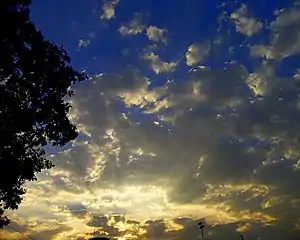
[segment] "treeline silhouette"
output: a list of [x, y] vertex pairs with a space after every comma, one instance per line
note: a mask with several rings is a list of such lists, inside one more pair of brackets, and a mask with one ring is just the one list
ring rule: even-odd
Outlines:
[[70, 97], [74, 94], [70, 88], [71, 84], [85, 80], [87, 75], [75, 71], [70, 64], [70, 59], [65, 50], [48, 39], [38, 30], [29, 18], [31, 0], [0, 0], [0, 15], [2, 19], [0, 23], [0, 165], [2, 171], [0, 175], [0, 227], [9, 224], [9, 219], [3, 216], [5, 209], [17, 209], [26, 190], [22, 187], [25, 182], [36, 180], [36, 174], [45, 169], [53, 168], [53, 164], [45, 157], [44, 146], [48, 144], [55, 146], [62, 146], [77, 137], [76, 127], [70, 123], [67, 114], [70, 109], [70, 105], [64, 101], [64, 97]]

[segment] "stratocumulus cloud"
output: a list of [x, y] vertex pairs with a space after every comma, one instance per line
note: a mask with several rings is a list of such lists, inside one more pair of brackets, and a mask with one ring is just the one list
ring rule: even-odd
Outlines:
[[[283, 75], [277, 73], [283, 60], [299, 53], [299, 27], [300, 11], [295, 5], [276, 12], [273, 20], [268, 23], [268, 43], [248, 42], [246, 52], [242, 62], [230, 56], [219, 65], [214, 62], [223, 45], [208, 37], [186, 41], [186, 46], [170, 49], [169, 43], [178, 41], [167, 28], [159, 28], [141, 18], [141, 14], [133, 14], [131, 19], [115, 26], [116, 35], [128, 45], [129, 36], [138, 37], [143, 45], [139, 54], [131, 53], [136, 61], [103, 73], [91, 73], [88, 81], [74, 86], [75, 95], [72, 99], [73, 106], [70, 117], [80, 130], [80, 136], [65, 149], [50, 156], [56, 167], [39, 175], [38, 181], [26, 184], [28, 191], [18, 211], [10, 213], [13, 229], [6, 229], [5, 239], [24, 239], [24, 235], [38, 239], [85, 239], [95, 234], [108, 236], [113, 239], [195, 239], [200, 235], [196, 223], [201, 219], [205, 222], [208, 239], [235, 239], [238, 233], [244, 234], [249, 239], [291, 239], [300, 234], [300, 192], [297, 184], [300, 179], [299, 123], [300, 117], [300, 90], [299, 73], [295, 68], [293, 73]], [[243, 5], [236, 8], [226, 21], [233, 21], [233, 29], [244, 40], [259, 34], [263, 27], [262, 23]], [[112, 19], [117, 1], [105, 5], [102, 19]], [[235, 48], [241, 47], [235, 39], [223, 35], [224, 43]], [[246, 62], [255, 62], [254, 67], [249, 67]], [[133, 42], [132, 49], [136, 49], [137, 42]], [[17, 234], [14, 229], [24, 234]], [[178, 26], [182, 19], [178, 18]]]

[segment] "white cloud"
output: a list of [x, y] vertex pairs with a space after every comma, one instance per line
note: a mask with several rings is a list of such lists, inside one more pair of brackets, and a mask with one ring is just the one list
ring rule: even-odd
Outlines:
[[172, 72], [174, 71], [177, 65], [177, 63], [175, 62], [166, 62], [161, 59], [158, 55], [152, 52], [142, 55], [144, 56], [143, 57], [147, 62], [148, 60], [151, 69], [157, 74], [163, 73]]
[[86, 38], [84, 39], [79, 39], [78, 42], [77, 47], [80, 48], [84, 48], [89, 46], [96, 37], [95, 32], [90, 32]]
[[242, 7], [237, 10], [238, 11], [232, 13], [230, 16], [231, 20], [235, 23], [236, 29], [239, 32], [244, 34], [248, 36], [251, 36], [259, 31], [260, 31], [263, 26], [263, 24], [259, 21], [254, 18], [255, 17], [250, 17], [248, 13], [247, 7], [246, 5], [242, 5]]
[[272, 49], [276, 58], [279, 57], [284, 58], [296, 54], [300, 52], [300, 22], [299, 24], [300, 16], [300, 9], [296, 8], [286, 9], [279, 12], [275, 21], [270, 24], [270, 27], [273, 32], [273, 36], [271, 42]]
[[103, 4], [102, 9], [103, 12], [100, 18], [102, 19], [106, 19], [107, 20], [111, 19], [115, 17], [115, 11], [116, 7], [120, 0], [111, 0], [107, 1]]
[[79, 39], [78, 43], [78, 47], [80, 48], [89, 46], [91, 44], [91, 40], [89, 39], [84, 40], [86, 39]]
[[254, 45], [250, 47], [250, 52], [251, 56], [256, 57], [264, 57], [268, 59], [273, 59], [275, 58], [273, 50], [271, 46], [261, 45]]
[[145, 27], [142, 23], [142, 15], [138, 13], [136, 14], [135, 14], [134, 18], [130, 21], [124, 25], [122, 25], [119, 29], [120, 34], [124, 36], [127, 36], [140, 34], [144, 31]]
[[260, 57], [264, 57], [268, 59], [276, 59], [280, 60], [293, 55], [300, 53], [300, 26], [299, 22], [300, 18], [300, 10], [296, 7], [291, 7], [277, 12], [275, 21], [271, 22], [269, 26], [270, 32], [271, 30], [270, 43], [267, 45], [255, 45], [251, 47], [251, 52], [253, 56]]
[[155, 26], [149, 26], [147, 29], [147, 33], [146, 33], [149, 39], [150, 40], [156, 42], [161, 42], [165, 44], [167, 43], [167, 40], [166, 35], [167, 31], [165, 29], [161, 29]]
[[195, 43], [189, 46], [186, 55], [186, 63], [188, 66], [192, 66], [202, 61], [208, 56], [210, 49], [210, 43], [208, 42], [198, 42], [200, 43]]

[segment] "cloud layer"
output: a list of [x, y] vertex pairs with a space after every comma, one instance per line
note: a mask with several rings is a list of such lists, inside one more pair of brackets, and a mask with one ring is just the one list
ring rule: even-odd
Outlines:
[[[248, 65], [235, 59], [224, 61], [220, 67], [211, 60], [223, 45], [219, 46], [209, 39], [194, 39], [193, 44], [187, 44], [179, 58], [165, 56], [163, 49], [168, 48], [167, 30], [148, 24], [141, 23], [139, 15], [135, 15], [128, 23], [120, 25], [117, 29], [123, 38], [138, 35], [144, 35], [146, 45], [137, 57], [139, 64], [122, 67], [108, 73], [91, 74], [89, 80], [74, 86], [75, 96], [72, 100], [73, 107], [70, 116], [80, 131], [80, 135], [67, 149], [51, 155], [55, 168], [40, 175], [38, 182], [27, 183], [28, 191], [19, 210], [10, 214], [13, 220], [12, 227], [23, 233], [22, 237], [9, 228], [5, 239], [23, 239], [24, 235], [37, 238], [59, 240], [71, 237], [76, 240], [89, 238], [95, 233], [117, 239], [196, 239], [199, 235], [197, 223], [201, 218], [206, 224], [205, 232], [209, 239], [235, 239], [238, 233], [242, 233], [249, 239], [291, 239], [300, 234], [300, 192], [298, 186], [300, 178], [299, 123], [300, 117], [299, 106], [300, 86], [297, 71], [283, 76], [278, 73], [283, 60], [297, 54], [300, 48], [298, 39], [300, 10], [293, 6], [276, 13], [275, 20], [268, 24], [269, 36], [268, 44], [261, 44], [254, 42], [247, 45], [247, 54], [242, 58], [256, 63], [252, 70]], [[236, 23], [233, 27], [247, 39], [262, 28], [262, 24], [252, 16], [247, 15], [246, 6], [241, 6], [228, 18]], [[102, 18], [111, 19], [114, 15], [115, 2], [104, 5]], [[233, 40], [232, 47], [238, 46]]]

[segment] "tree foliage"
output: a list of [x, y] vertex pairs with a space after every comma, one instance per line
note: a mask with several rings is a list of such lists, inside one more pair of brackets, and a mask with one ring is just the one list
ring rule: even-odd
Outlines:
[[[45, 156], [44, 146], [49, 143], [55, 146], [62, 146], [77, 137], [76, 127], [70, 123], [67, 114], [71, 106], [65, 101], [65, 97], [69, 97], [74, 94], [70, 88], [71, 84], [84, 80], [87, 76], [74, 70], [70, 64], [70, 59], [65, 50], [44, 37], [41, 32], [37, 30], [30, 18], [30, 0], [0, 0], [0, 15], [2, 19], [0, 23], [0, 170], [0, 208], [14, 210], [18, 208], [25, 190], [22, 186], [26, 181], [36, 180], [36, 174], [45, 169], [49, 169], [54, 166]], [[1, 216], [0, 225], [5, 220]]]

